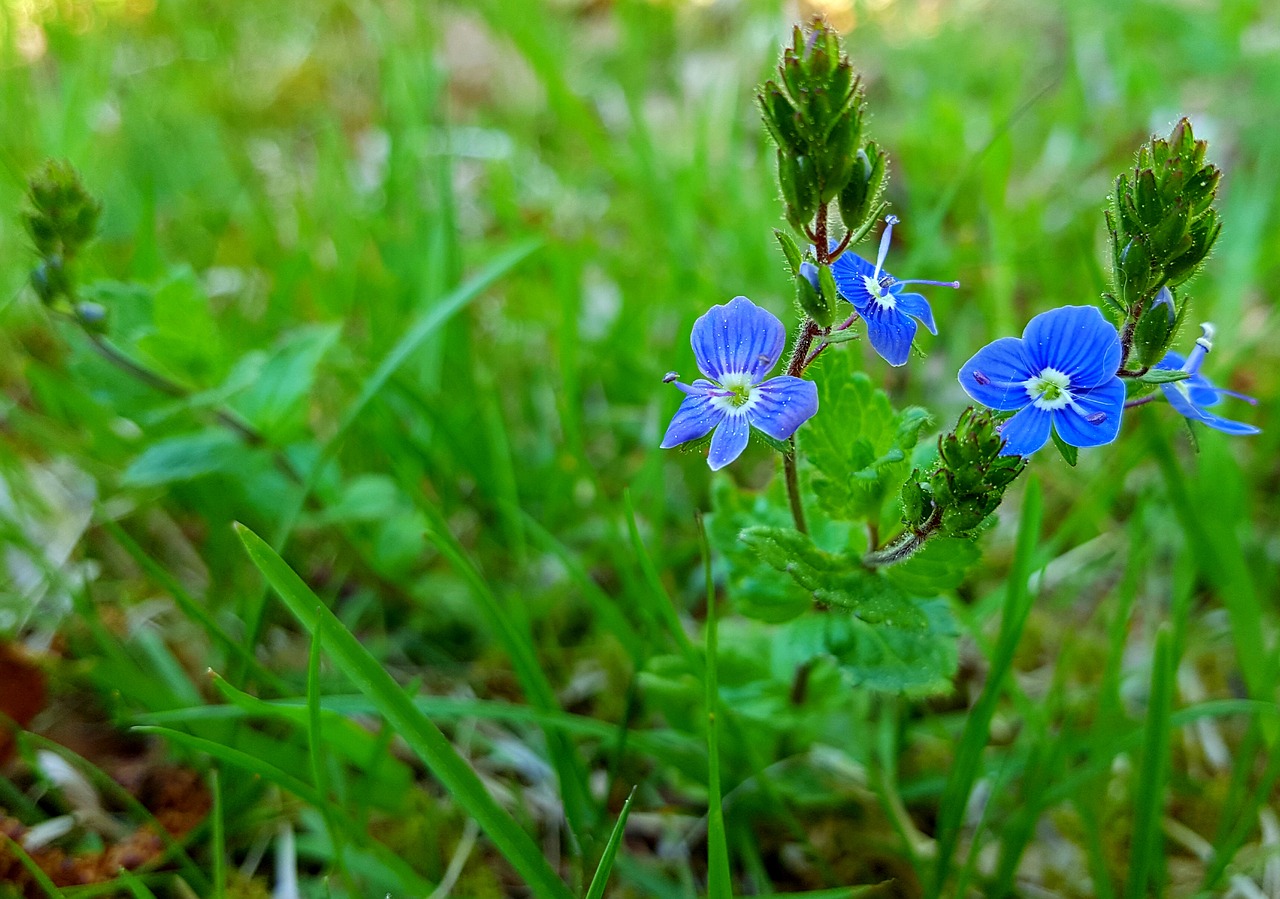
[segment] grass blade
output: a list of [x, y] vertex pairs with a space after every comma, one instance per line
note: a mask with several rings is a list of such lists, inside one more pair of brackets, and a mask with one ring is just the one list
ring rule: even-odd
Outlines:
[[210, 784], [212, 799], [211, 821], [213, 882], [215, 899], [225, 899], [227, 886], [225, 824], [223, 797], [219, 771], [215, 769], [210, 772]]
[[732, 887], [723, 809], [720, 776], [717, 711], [719, 695], [717, 669], [718, 648], [714, 582], [712, 576], [710, 550], [701, 516], [698, 517], [698, 525], [704, 561], [704, 573], [707, 591], [706, 632], [705, 704], [707, 719], [708, 772], [708, 822], [707, 827], [708, 849], [708, 899], [732, 899]]
[[1153, 877], [1158, 877], [1161, 864], [1161, 822], [1164, 805], [1164, 788], [1168, 776], [1172, 705], [1174, 697], [1176, 661], [1174, 657], [1172, 630], [1166, 625], [1161, 627], [1156, 636], [1149, 705], [1144, 733], [1141, 766], [1134, 796], [1133, 831], [1125, 896], [1140, 897], [1148, 895], [1149, 884]]
[[617, 850], [621, 842], [624, 832], [627, 819], [635, 796], [636, 788], [633, 787], [625, 802], [605, 848], [595, 874], [588, 889], [586, 899], [602, 899], [609, 876], [612, 869]]
[[6, 834], [0, 834], [3, 838], [8, 849], [20, 862], [27, 870], [32, 879], [42, 892], [53, 899], [62, 899], [65, 895], [54, 883], [45, 872], [23, 848], [21, 844], [14, 840]]
[[987, 680], [965, 723], [954, 763], [940, 802], [937, 839], [938, 855], [929, 895], [936, 897], [943, 895], [959, 833], [961, 820], [981, 762], [981, 757], [988, 740], [990, 726], [1031, 606], [1032, 594], [1028, 587], [1033, 553], [1037, 545], [1042, 513], [1042, 500], [1038, 481], [1032, 479], [1025, 493], [1014, 559], [1010, 573], [999, 633]]
[[476, 774], [431, 720], [417, 710], [410, 698], [370, 654], [287, 565], [263, 540], [243, 525], [235, 525], [248, 554], [296, 618], [313, 633], [323, 620], [323, 639], [336, 664], [377, 707], [386, 720], [425, 763], [454, 798], [479, 824], [495, 845], [537, 895], [561, 899], [570, 899], [570, 893], [533, 841], [491, 797]]

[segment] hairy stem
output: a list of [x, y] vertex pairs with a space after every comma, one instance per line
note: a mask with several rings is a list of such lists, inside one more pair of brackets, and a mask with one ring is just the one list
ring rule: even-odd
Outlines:
[[828, 205], [824, 203], [819, 206], [815, 222], [814, 236], [814, 248], [818, 264], [829, 264], [831, 257], [828, 251]]
[[902, 561], [919, 551], [932, 536], [940, 530], [942, 522], [942, 511], [936, 505], [929, 518], [919, 527], [904, 535], [891, 545], [879, 550], [870, 552], [863, 556], [863, 563], [871, 568], [888, 566]]
[[795, 438], [793, 436], [788, 442], [788, 450], [783, 456], [784, 475], [791, 513], [796, 530], [804, 534], [808, 532], [799, 485]]

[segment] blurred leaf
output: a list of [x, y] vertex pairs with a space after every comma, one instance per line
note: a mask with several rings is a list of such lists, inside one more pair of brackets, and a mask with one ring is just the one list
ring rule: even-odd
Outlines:
[[251, 452], [237, 437], [222, 429], [211, 429], [196, 433], [165, 439], [151, 445], [131, 464], [122, 477], [123, 485], [135, 487], [153, 486], [189, 480], [211, 474], [223, 472], [232, 473], [241, 471]]
[[313, 388], [319, 363], [336, 342], [341, 330], [337, 324], [302, 328], [289, 335], [256, 370], [248, 391], [236, 397], [231, 405], [261, 432], [279, 441], [290, 431], [304, 424], [306, 400]]
[[162, 368], [196, 385], [205, 385], [220, 379], [223, 358], [220, 335], [209, 306], [209, 302], [195, 273], [187, 266], [176, 267], [152, 293], [152, 331], [138, 339], [138, 348]]
[[852, 371], [849, 353], [827, 352], [817, 367], [815, 380], [818, 386], [820, 415], [811, 420], [800, 441], [808, 461], [818, 470], [811, 483], [822, 509], [833, 518], [852, 521], [867, 519], [878, 523], [885, 500], [895, 494], [910, 471], [910, 451], [916, 446], [920, 430], [929, 420], [925, 410], [913, 406], [896, 413], [883, 390], [876, 389], [867, 374]]
[[[238, 533], [250, 557], [297, 619], [312, 632], [323, 624], [323, 643], [336, 664], [370, 700], [405, 742], [437, 776], [446, 790], [480, 825], [498, 849], [537, 894], [564, 899], [571, 895], [531, 838], [490, 795], [476, 773], [429, 718], [422, 714], [399, 684], [273, 550], [250, 530], [237, 524]], [[296, 783], [289, 789], [304, 797], [311, 788], [301, 783], [303, 792], [298, 792]]]

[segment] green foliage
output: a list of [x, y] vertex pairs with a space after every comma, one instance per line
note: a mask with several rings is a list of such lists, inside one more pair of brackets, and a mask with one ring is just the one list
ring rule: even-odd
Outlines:
[[972, 539], [949, 537], [934, 537], [925, 544], [922, 550], [913, 554], [902, 563], [888, 567], [885, 571], [885, 576], [912, 595], [923, 597], [948, 593], [960, 586], [969, 570], [978, 562], [982, 555], [981, 550]]
[[[739, 491], [723, 480], [718, 480], [712, 491], [712, 513], [707, 520], [708, 538], [718, 558], [726, 562], [728, 590], [739, 613], [761, 620], [779, 622], [795, 617], [811, 607], [813, 601], [812, 590], [805, 587], [763, 558], [743, 536], [747, 529], [770, 526], [784, 531], [792, 524], [780, 483], [775, 483], [769, 491], [755, 495]], [[844, 523], [816, 521], [811, 546], [839, 554], [851, 549], [852, 529]]]
[[[876, 139], [850, 154], [850, 177], [834, 202], [846, 227], [884, 202], [885, 150], [905, 177], [893, 182], [905, 254], [893, 271], [955, 271], [966, 287], [934, 304], [942, 339], [929, 362], [891, 370], [856, 341], [823, 354], [850, 357], [898, 407], [921, 403], [950, 422], [961, 408], [954, 370], [975, 349], [1054, 305], [1119, 290], [1092, 250], [1101, 234], [1097, 173], [1133, 170], [1134, 134], [1176, 108], [1213, 110], [1203, 126], [1229, 162], [1214, 203], [1226, 225], [1200, 269], [1193, 310], [1219, 326], [1206, 371], [1222, 385], [1258, 396], [1256, 438], [1203, 434], [1198, 456], [1162, 401], [1126, 412], [1122, 436], [1070, 470], [1046, 450], [1033, 461], [1043, 490], [1043, 527], [1019, 534], [1012, 511], [1033, 505], [1026, 478], [1010, 486], [977, 544], [939, 534], [876, 576], [910, 597], [926, 629], [870, 624], [812, 594], [741, 539], [745, 527], [793, 526], [770, 453], [750, 451], [727, 473], [708, 478], [703, 458], [656, 449], [679, 398], [659, 376], [692, 371], [687, 326], [710, 305], [741, 293], [782, 315], [794, 301], [785, 266], [766, 231], [778, 216], [771, 147], [751, 119], [750, 89], [774, 59], [780, 3], [0, 3], [0, 647], [36, 655], [54, 697], [35, 725], [51, 735], [91, 732], [89, 776], [114, 819], [132, 831], [168, 835], [107, 771], [126, 747], [128, 779], [189, 767], [213, 787], [215, 812], [145, 869], [103, 884], [61, 890], [102, 895], [267, 896], [277, 833], [296, 836], [300, 895], [337, 898], [449, 894], [480, 899], [536, 889], [485, 832], [477, 836], [464, 792], [445, 789], [380, 705], [399, 692], [439, 730], [556, 878], [585, 893], [616, 835], [607, 893], [677, 899], [706, 892], [705, 590], [693, 512], [715, 507], [720, 760], [728, 870], [736, 893], [1123, 896], [1139, 861], [1149, 890], [1215, 893], [1264, 882], [1268, 836], [1261, 826], [1278, 782], [1276, 503], [1280, 338], [1268, 286], [1280, 277], [1279, 142], [1264, 111], [1280, 103], [1275, 57], [1259, 39], [1264, 4], [942, 4], [932, 18], [904, 4], [857, 4], [856, 63], [866, 81]], [[856, 686], [830, 645], [853, 646], [852, 664], [889, 637], [899, 660], [944, 609], [949, 599], [965, 652], [956, 694], [942, 704]], [[91, 240], [46, 258], [24, 222], [27, 177], [48, 157], [70, 160], [91, 203], [102, 202]], [[810, 425], [800, 431], [800, 476], [815, 549], [854, 568], [868, 548], [871, 515], [833, 521], [811, 486], [843, 482], [807, 458]], [[315, 591], [304, 607], [336, 617], [313, 630], [276, 601], [229, 525], [249, 520]], [[59, 813], [55, 793], [32, 793], [37, 749], [62, 749], [26, 733], [0, 779], [0, 815], [36, 827]], [[878, 538], [894, 538], [899, 509], [918, 522], [932, 503], [933, 437], [904, 452], [926, 485], [909, 478], [880, 505]], [[337, 635], [351, 634], [386, 685], [380, 701], [355, 693], [332, 651]], [[77, 828], [55, 842], [68, 855], [116, 848], [112, 837]], [[1156, 353], [1164, 323], [1146, 312], [1134, 337], [1135, 363]], [[879, 675], [925, 685], [947, 667], [925, 653], [920, 675], [880, 665]], [[1173, 293], [1183, 336], [1190, 304], [1184, 281]], [[170, 378], [176, 395], [108, 355]], [[1133, 397], [1160, 396], [1151, 380], [1129, 379]], [[616, 813], [636, 784], [624, 834]]]
[[910, 453], [929, 417], [920, 407], [909, 407], [896, 413], [883, 390], [876, 388], [868, 375], [853, 371], [848, 353], [826, 352], [812, 370], [818, 387], [820, 414], [809, 423], [802, 435], [801, 448], [815, 470], [811, 486], [823, 511], [832, 518], [845, 521], [880, 520], [886, 500], [898, 490], [910, 469]]
[[903, 578], [894, 579], [863, 568], [856, 557], [827, 553], [817, 548], [808, 537], [792, 529], [758, 527], [745, 529], [740, 538], [773, 568], [788, 575], [819, 604], [818, 608], [785, 624], [779, 636], [802, 665], [825, 654], [833, 658], [854, 687], [919, 696], [947, 690], [956, 667], [958, 630], [945, 600], [914, 601], [908, 591], [922, 585], [926, 594], [937, 591], [934, 586], [963, 575], [963, 551], [945, 546]]
[[[958, 663], [958, 627], [946, 600], [935, 599], [911, 604], [910, 615], [873, 622], [836, 608], [803, 616], [782, 626], [777, 639], [801, 663], [828, 657], [832, 659], [850, 687], [886, 693], [899, 693], [916, 698], [949, 692]], [[902, 595], [903, 609], [908, 600]]]
[[923, 627], [924, 619], [904, 592], [876, 573], [862, 569], [855, 558], [827, 553], [817, 548], [807, 536], [789, 528], [751, 527], [743, 531], [739, 538], [767, 564], [790, 577], [819, 603], [848, 609], [866, 622], [900, 623], [910, 627]]

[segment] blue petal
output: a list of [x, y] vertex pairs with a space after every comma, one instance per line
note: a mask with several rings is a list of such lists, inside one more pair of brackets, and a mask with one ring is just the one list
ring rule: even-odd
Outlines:
[[1037, 315], [1028, 323], [1023, 335], [1032, 358], [1038, 366], [1037, 373], [1048, 366], [1069, 376], [1072, 389], [1089, 388], [1106, 382], [1119, 368], [1122, 352], [1119, 334], [1095, 306], [1065, 306]]
[[902, 293], [895, 296], [898, 310], [917, 319], [934, 335], [938, 333], [930, 305], [923, 295], [916, 293]]
[[997, 340], [977, 352], [959, 371], [960, 384], [971, 398], [985, 406], [1001, 411], [1009, 411], [1022, 408], [1031, 401], [1023, 383], [1037, 373], [1024, 341], [1018, 338], [1006, 337]]
[[725, 417], [725, 411], [714, 404], [713, 397], [704, 392], [695, 392], [691, 389], [673, 417], [661, 444], [661, 448], [671, 448], [680, 444], [703, 437]]
[[895, 309], [890, 309], [873, 302], [860, 311], [867, 325], [867, 335], [874, 350], [891, 365], [900, 366], [906, 363], [910, 355], [911, 346], [917, 329], [917, 322]]
[[1120, 428], [1126, 394], [1125, 386], [1119, 377], [1113, 377], [1111, 381], [1092, 389], [1074, 393], [1074, 404], [1053, 412], [1054, 424], [1060, 437], [1070, 445], [1078, 447], [1090, 447], [1108, 444], [1115, 440]]
[[[1192, 403], [1201, 407], [1213, 406], [1221, 402], [1223, 394], [1232, 393], [1216, 387], [1207, 378], [1199, 373], [1181, 382], [1188, 391]], [[1233, 393], [1231, 395], [1242, 396]]]
[[752, 384], [763, 378], [780, 358], [785, 342], [785, 330], [779, 318], [740, 295], [727, 304], [714, 306], [696, 321], [692, 329], [691, 342], [699, 369], [709, 378], [720, 382], [726, 374], [750, 374]]
[[1016, 455], [1027, 456], [1042, 448], [1049, 438], [1052, 414], [1033, 405], [1029, 405], [1001, 425], [1000, 434], [1007, 441], [1001, 451], [1001, 455]]
[[737, 414], [735, 415], [726, 415], [717, 428], [711, 442], [708, 458], [708, 464], [712, 470], [718, 470], [734, 461], [746, 447], [750, 432], [750, 424], [746, 415]]
[[831, 266], [831, 271], [840, 294], [861, 313], [872, 299], [863, 279], [876, 273], [874, 264], [851, 252], [844, 252]]
[[1239, 435], [1247, 435], [1260, 433], [1261, 429], [1248, 424], [1227, 419], [1205, 411], [1193, 403], [1191, 399], [1178, 389], [1178, 383], [1160, 385], [1166, 398], [1174, 409], [1187, 418], [1228, 434]]
[[1174, 351], [1168, 351], [1164, 357], [1152, 367], [1156, 369], [1169, 370], [1181, 370], [1185, 362], [1185, 358], [1180, 354]]
[[751, 394], [755, 400], [748, 415], [752, 425], [776, 440], [785, 440], [791, 437], [798, 427], [814, 415], [819, 407], [816, 383], [799, 378], [785, 375], [773, 378], [757, 386]]
[[1048, 429], [1053, 422], [1053, 414], [1035, 406], [1029, 406], [1000, 426], [1000, 435], [1005, 438], [1005, 449], [1000, 451], [1000, 456], [1030, 456], [1048, 441]]

